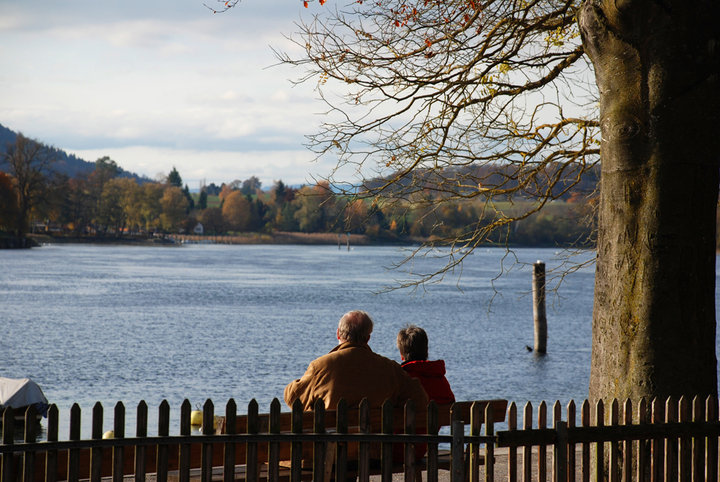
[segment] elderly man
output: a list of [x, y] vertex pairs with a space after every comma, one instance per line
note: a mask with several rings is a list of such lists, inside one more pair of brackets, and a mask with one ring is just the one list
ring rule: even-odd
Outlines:
[[340, 319], [337, 330], [338, 345], [331, 352], [312, 361], [304, 375], [299, 379], [292, 382], [285, 388], [284, 397], [287, 404], [291, 406], [296, 399], [300, 400], [305, 410], [312, 410], [316, 400], [323, 400], [327, 409], [335, 409], [340, 399], [345, 399], [349, 406], [358, 406], [362, 398], [367, 398], [371, 407], [379, 407], [388, 399], [396, 406], [400, 406], [410, 399], [414, 400], [419, 409], [427, 405], [428, 398], [420, 382], [407, 374], [398, 363], [373, 352], [368, 345], [373, 326], [371, 318], [363, 311], [352, 311], [347, 313]]

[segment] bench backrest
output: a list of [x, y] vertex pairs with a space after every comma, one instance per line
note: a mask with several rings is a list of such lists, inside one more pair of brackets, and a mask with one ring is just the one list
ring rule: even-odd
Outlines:
[[[497, 399], [493, 400], [459, 401], [452, 404], [437, 405], [437, 427], [450, 426], [453, 419], [469, 424], [471, 420], [471, 412], [473, 404], [476, 404], [480, 423], [485, 423], [485, 413], [486, 407], [490, 406], [494, 423], [505, 421], [508, 400]], [[405, 408], [396, 406], [392, 411], [393, 433], [403, 433], [405, 425]], [[380, 433], [382, 429], [383, 412], [381, 408], [370, 408], [369, 413], [370, 432]], [[278, 420], [280, 433], [292, 432], [292, 412], [281, 412]], [[305, 410], [302, 414], [302, 430], [306, 432], [312, 430], [315, 426], [315, 412]], [[424, 409], [415, 413], [415, 421], [417, 434], [427, 429], [427, 413]], [[334, 410], [325, 410], [324, 429], [336, 429], [338, 412]], [[269, 429], [270, 413], [257, 415], [258, 433], [268, 433]], [[359, 411], [356, 407], [347, 410], [347, 426], [356, 427], [360, 426]], [[248, 415], [241, 415], [236, 418], [236, 433], [248, 433]], [[228, 433], [224, 418], [220, 416], [219, 425], [219, 433]]]

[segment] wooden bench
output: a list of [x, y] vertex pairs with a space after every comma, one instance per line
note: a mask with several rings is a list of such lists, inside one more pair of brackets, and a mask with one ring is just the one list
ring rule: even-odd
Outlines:
[[[298, 410], [295, 419], [290, 412], [281, 412], [277, 403], [271, 413], [223, 416], [218, 418], [216, 434], [210, 437], [184, 436], [159, 437], [90, 441], [90, 446], [72, 450], [60, 449], [53, 455], [58, 459], [54, 480], [68, 480], [68, 466], [79, 479], [109, 477], [120, 471], [126, 475], [161, 472], [159, 478], [165, 475], [172, 481], [186, 480], [181, 474], [190, 474], [189, 480], [199, 480], [202, 468], [215, 480], [225, 480], [223, 467], [229, 467], [234, 473], [233, 480], [252, 480], [269, 476], [284, 480], [319, 480], [313, 473], [313, 467], [324, 472], [323, 479], [330, 480], [333, 467], [340, 470], [338, 479], [357, 476], [405, 472], [404, 463], [396, 461], [382, 465], [371, 462], [373, 449], [381, 448], [382, 458], [392, 459], [392, 444], [379, 444], [383, 436], [405, 433], [406, 429], [405, 411], [401, 408], [368, 409], [361, 420], [361, 411], [356, 408], [343, 411], [319, 409], [317, 413], [324, 412], [324, 417], [316, 417], [316, 413]], [[425, 410], [414, 414], [414, 433], [435, 433], [457, 420], [467, 425], [473, 423], [472, 433], [480, 435], [480, 425], [485, 423], [485, 411], [488, 407], [494, 423], [505, 421], [507, 400], [458, 401], [451, 405], [438, 405], [429, 418]], [[430, 443], [428, 456], [413, 462], [416, 470], [451, 469], [449, 453], [438, 452], [436, 445]], [[385, 434], [373, 438], [371, 443], [344, 442], [333, 444], [337, 433], [354, 433]], [[34, 454], [34, 481], [44, 480], [46, 455], [42, 452]], [[474, 460], [475, 465], [484, 463], [483, 457], [476, 452]], [[206, 411], [206, 420], [212, 420], [212, 414]], [[475, 405], [475, 417], [470, 416]], [[318, 438], [317, 433], [327, 434]], [[358, 450], [353, 452], [353, 443]]]
[[[284, 433], [300, 432], [315, 433], [322, 431], [333, 433], [350, 433], [363, 431], [376, 434], [402, 434], [406, 432], [405, 408], [396, 407], [391, 410], [392, 428], [382, 422], [384, 417], [382, 408], [371, 408], [363, 430], [358, 409], [349, 409], [344, 423], [345, 429], [338, 426], [338, 410], [324, 410], [324, 418], [319, 427], [315, 412], [309, 411], [302, 412], [302, 426], [292, 427], [292, 413], [280, 413], [276, 421], [275, 432]], [[506, 416], [507, 400], [460, 401], [453, 404], [438, 405], [435, 422], [428, 424], [428, 412], [421, 411], [414, 414], [414, 433], [423, 434], [428, 433], [427, 426], [431, 426], [430, 433], [437, 433], [443, 428], [450, 428], [452, 421], [459, 421], [466, 425], [475, 422], [475, 433], [480, 434], [481, 425], [485, 422], [485, 411], [488, 406], [494, 423], [503, 422]], [[303, 468], [303, 478], [310, 478], [313, 464], [317, 464], [319, 460], [315, 458], [315, 443], [307, 442], [302, 444], [302, 454], [300, 463]], [[288, 476], [293, 454], [290, 444], [282, 444], [277, 455], [283, 473]], [[271, 414], [258, 414], [253, 430], [259, 433], [269, 433]], [[333, 445], [326, 451], [324, 464], [325, 480], [329, 480], [330, 471], [337, 456], [337, 449]], [[435, 462], [438, 469], [451, 470], [450, 450], [439, 450]], [[370, 475], [382, 474], [382, 468], [371, 450], [368, 454], [370, 461], [366, 461]], [[246, 433], [250, 431], [248, 416], [237, 416], [235, 433]], [[425, 470], [431, 465], [427, 455], [414, 463], [416, 470]], [[258, 458], [262, 472], [267, 473], [268, 453], [258, 453]], [[392, 473], [402, 473], [405, 469], [404, 460], [394, 460], [392, 464]], [[347, 469], [346, 476], [359, 476], [359, 465], [351, 462], [351, 466]], [[218, 429], [219, 433], [228, 433], [227, 420], [221, 416]], [[352, 460], [362, 456], [348, 449], [347, 459]], [[478, 465], [484, 464], [484, 456], [476, 454]], [[476, 419], [472, 417], [473, 404], [476, 405]], [[391, 457], [392, 453], [388, 448], [386, 456]]]

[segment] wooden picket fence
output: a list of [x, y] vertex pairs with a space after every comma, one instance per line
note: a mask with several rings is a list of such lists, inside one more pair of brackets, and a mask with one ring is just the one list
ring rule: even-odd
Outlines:
[[[718, 399], [686, 398], [604, 404], [583, 402], [578, 408], [572, 400], [565, 408], [557, 401], [550, 407], [543, 401], [536, 409], [528, 402], [519, 414], [515, 402], [507, 407], [506, 427], [498, 431], [488, 404], [483, 419], [486, 423], [481, 436], [478, 422], [453, 422], [450, 434], [437, 433], [437, 407], [431, 405], [427, 415], [414, 413], [412, 406], [405, 407], [404, 433], [397, 433], [397, 425], [391, 424], [354, 433], [347, 428], [349, 419], [360, 423], [371, 418], [366, 404], [358, 410], [338, 409], [334, 425], [327, 425], [322, 407], [318, 407], [309, 426], [301, 410], [294, 406], [290, 432], [280, 431], [280, 403], [275, 399], [268, 414], [259, 414], [256, 402], [249, 403], [244, 430], [235, 430], [239, 419], [233, 399], [228, 402], [222, 422], [227, 431], [191, 435], [189, 401], [181, 406], [179, 435], [170, 435], [170, 407], [166, 401], [159, 406], [157, 436], [147, 436], [148, 408], [144, 401], [138, 405], [135, 437], [125, 437], [125, 410], [122, 402], [114, 407], [114, 439], [102, 439], [103, 408], [99, 403], [93, 406], [91, 439], [80, 438], [80, 407], [71, 407], [69, 440], [58, 440], [58, 409], [52, 405], [47, 419], [47, 440], [36, 441], [35, 424], [26, 423], [22, 442], [14, 432], [10, 408], [3, 413], [0, 482], [135, 480], [225, 482], [236, 480], [276, 482], [310, 480], [317, 482], [354, 478], [367, 482], [373, 475], [386, 482], [399, 472], [406, 482], [415, 481], [422, 470], [422, 481], [435, 482], [441, 480], [478, 482], [491, 480], [524, 481], [718, 481], [719, 440]], [[428, 444], [428, 457], [416, 464], [412, 455], [413, 444]], [[391, 462], [392, 443], [404, 445], [404, 465]], [[374, 467], [368, 455], [368, 447], [381, 446], [382, 462]], [[204, 406], [204, 425], [212, 426], [215, 410], [210, 400]], [[354, 467], [346, 447], [353, 444], [361, 446]], [[438, 448], [449, 447], [449, 466], [442, 467]], [[423, 419], [428, 429], [415, 433], [415, 421]], [[383, 420], [392, 419], [392, 408], [383, 408]], [[25, 417], [35, 417], [30, 408]]]
[[[508, 410], [508, 430], [498, 432], [496, 446], [507, 447], [507, 481], [547, 480], [548, 466], [552, 472], [552, 480], [559, 481], [718, 481], [718, 440], [720, 436], [720, 424], [718, 420], [718, 401], [716, 397], [670, 398], [663, 400], [655, 399], [650, 403], [643, 399], [634, 404], [628, 399], [621, 405], [618, 400], [613, 400], [607, 412], [604, 402], [598, 401], [593, 407], [585, 400], [577, 413], [575, 402], [571, 401], [566, 408], [566, 419], [562, 420], [562, 406], [557, 402], [553, 405], [551, 428], [548, 428], [548, 407], [543, 401], [538, 408], [537, 423], [533, 428], [533, 411], [531, 403], [524, 406], [522, 427], [517, 424], [517, 407], [512, 403]], [[575, 426], [579, 414], [580, 425]]]

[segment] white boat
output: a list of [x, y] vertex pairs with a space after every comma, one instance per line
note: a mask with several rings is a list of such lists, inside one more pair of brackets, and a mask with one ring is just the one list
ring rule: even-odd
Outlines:
[[[47, 399], [38, 384], [28, 378], [16, 379], [0, 377], [0, 414], [2, 414], [5, 408], [10, 407], [14, 409], [14, 417], [16, 421], [21, 422], [24, 420], [25, 412], [29, 406], [34, 405], [37, 411], [38, 419], [47, 415], [47, 411], [49, 407]], [[3, 421], [0, 416], [0, 423]]]

